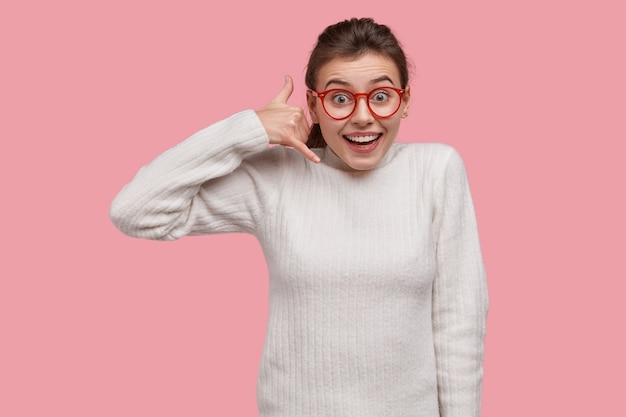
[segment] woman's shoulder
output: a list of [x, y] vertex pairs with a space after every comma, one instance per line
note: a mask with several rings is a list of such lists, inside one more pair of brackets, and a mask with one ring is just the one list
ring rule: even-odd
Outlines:
[[241, 168], [247, 171], [260, 175], [264, 175], [283, 177], [286, 171], [292, 171], [300, 165], [305, 165], [310, 162], [301, 154], [293, 149], [278, 145], [269, 145], [271, 146], [261, 151], [248, 156], [242, 161]]
[[418, 142], [414, 143], [398, 142], [393, 145], [391, 149], [394, 153], [396, 158], [399, 157], [417, 165], [424, 169], [439, 171], [443, 170], [452, 161], [457, 161], [462, 162], [459, 152], [452, 146], [448, 144], [439, 142]]

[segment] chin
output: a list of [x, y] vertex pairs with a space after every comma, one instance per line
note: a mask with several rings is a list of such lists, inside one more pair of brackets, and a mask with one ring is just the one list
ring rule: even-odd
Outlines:
[[373, 169], [379, 164], [388, 150], [387, 142], [385, 143], [384, 139], [380, 139], [373, 147], [368, 150], [366, 147], [363, 149], [359, 149], [354, 146], [348, 145], [344, 142], [342, 147], [341, 158], [350, 168], [361, 171]]
[[349, 167], [355, 170], [362, 171], [364, 171], [372, 169], [376, 167], [379, 161], [378, 160], [376, 161], [345, 161]]

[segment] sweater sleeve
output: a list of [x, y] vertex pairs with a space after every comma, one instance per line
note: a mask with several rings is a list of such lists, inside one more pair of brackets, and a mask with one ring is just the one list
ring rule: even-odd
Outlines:
[[474, 209], [463, 161], [457, 151], [449, 147], [449, 153], [442, 172], [435, 184], [435, 207], [433, 221], [436, 250], [437, 273], [433, 284], [433, 330], [437, 372], [439, 404], [441, 417], [476, 417], [480, 416], [483, 369], [483, 352], [488, 304], [487, 287]]
[[[173, 240], [188, 235], [234, 232], [253, 232], [255, 219], [272, 190], [270, 185], [260, 182], [258, 169], [270, 168], [271, 163], [263, 155], [277, 155], [268, 148], [269, 139], [254, 110], [246, 110], [205, 128], [157, 157], [151, 163], [140, 169], [134, 178], [118, 194], [110, 206], [110, 218], [117, 228], [129, 236], [158, 240]], [[249, 158], [257, 158], [257, 164], [245, 163]]]

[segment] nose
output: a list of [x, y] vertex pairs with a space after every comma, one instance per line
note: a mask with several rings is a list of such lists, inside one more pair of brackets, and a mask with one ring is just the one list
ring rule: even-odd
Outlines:
[[366, 94], [360, 95], [360, 94], [355, 97], [355, 108], [353, 113], [351, 117], [351, 121], [356, 124], [368, 124], [372, 122], [374, 118], [369, 108], [367, 100], [370, 98]]

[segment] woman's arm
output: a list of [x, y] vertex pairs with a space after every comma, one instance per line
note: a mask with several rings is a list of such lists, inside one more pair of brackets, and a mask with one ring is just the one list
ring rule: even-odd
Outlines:
[[434, 281], [433, 294], [433, 325], [438, 381], [439, 402], [441, 417], [476, 417], [480, 416], [483, 368], [483, 351], [488, 303], [486, 280], [473, 204], [463, 162], [458, 153], [450, 147], [442, 176], [435, 183], [435, 210], [433, 222], [436, 241], [437, 274]]
[[113, 222], [122, 232], [131, 236], [149, 239], [171, 240], [190, 234], [248, 231], [252, 226], [254, 213], [258, 208], [262, 190], [255, 190], [253, 170], [242, 166], [242, 161], [267, 149], [268, 138], [262, 124], [253, 110], [246, 110], [207, 127], [162, 154], [138, 172], [132, 181], [121, 190], [110, 207], [110, 215]]
[[293, 91], [293, 80], [287, 75], [284, 84], [277, 96], [263, 108], [255, 112], [250, 110], [239, 113], [212, 125], [167, 151], [139, 171], [133, 180], [121, 190], [111, 205], [110, 216], [114, 224], [125, 234], [148, 239], [173, 240], [185, 235], [234, 232], [253, 232], [256, 217], [267, 203], [270, 194], [275, 193], [281, 178], [279, 159], [286, 158], [283, 150], [266, 150], [268, 143], [292, 147], [312, 161], [319, 162], [319, 157], [305, 145], [310, 128], [301, 107], [291, 106], [286, 103]]

